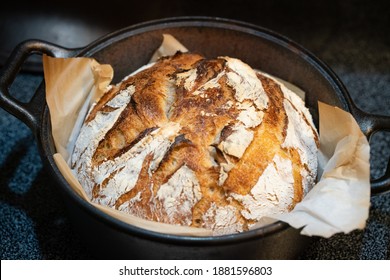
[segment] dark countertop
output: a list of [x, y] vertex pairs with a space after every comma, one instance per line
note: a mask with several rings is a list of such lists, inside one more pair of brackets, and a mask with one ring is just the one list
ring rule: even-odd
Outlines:
[[[162, 1], [156, 1], [147, 9], [131, 9], [130, 5], [115, 14], [107, 10], [104, 22], [95, 20], [101, 15], [97, 9], [94, 18], [83, 17], [81, 12], [73, 15], [73, 23], [84, 22], [73, 29], [68, 25], [66, 30], [61, 29], [62, 18], [55, 14], [61, 14], [59, 7], [47, 6], [45, 11], [40, 13], [39, 18], [46, 13], [59, 22], [57, 31], [49, 33], [36, 29], [48, 27], [43, 24], [28, 32], [12, 35], [12, 28], [25, 28], [22, 22], [13, 21], [2, 14], [0, 22], [0, 46], [2, 53], [8, 54], [10, 49], [23, 39], [40, 38], [69, 47], [83, 46], [106, 33], [138, 22], [165, 17], [188, 15], [216, 16], [241, 20], [260, 25], [285, 35], [305, 47], [330, 66], [340, 78], [359, 107], [367, 112], [390, 116], [390, 5], [388, 1], [365, 1], [361, 0], [335, 1], [242, 1], [209, 1], [208, 5], [200, 1], [193, 2], [171, 1], [169, 5]], [[0, 109], [0, 183], [0, 259], [87, 259], [92, 258], [87, 249], [74, 231], [65, 211], [62, 198], [43, 168], [32, 133], [22, 122]], [[338, 234], [328, 239], [321, 238], [314, 242], [300, 259], [390, 259], [390, 193], [372, 198], [369, 218], [365, 229], [354, 231], [348, 234]], [[383, 174], [390, 156], [390, 132], [380, 132], [374, 136], [371, 145], [371, 176], [376, 178]], [[16, 98], [27, 101], [42, 79], [42, 73], [38, 72], [21, 71], [11, 89]], [[23, 10], [11, 9], [10, 11], [19, 16]], [[39, 10], [39, 3], [35, 3], [35, 10]], [[69, 8], [63, 10], [69, 12]]]

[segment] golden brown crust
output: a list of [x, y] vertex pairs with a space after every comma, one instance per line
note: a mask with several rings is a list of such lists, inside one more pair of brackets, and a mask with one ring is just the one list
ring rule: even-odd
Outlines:
[[223, 186], [224, 189], [229, 192], [233, 192], [244, 195], [248, 194], [266, 168], [272, 161], [275, 155], [281, 149], [280, 147], [284, 140], [283, 134], [284, 135], [287, 125], [287, 121], [285, 112], [279, 108], [283, 108], [283, 96], [280, 90], [280, 87], [271, 80], [265, 77], [260, 77], [262, 84], [269, 97], [269, 108], [264, 115], [262, 125], [254, 129], [255, 137], [256, 141], [252, 141], [246, 150], [240, 161], [236, 165], [230, 172], [228, 177]]

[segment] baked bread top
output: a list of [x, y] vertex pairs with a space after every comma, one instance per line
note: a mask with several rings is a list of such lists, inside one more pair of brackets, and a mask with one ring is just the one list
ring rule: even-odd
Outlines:
[[240, 60], [228, 57], [207, 59], [198, 54], [188, 53], [178, 53], [173, 56], [165, 57], [133, 74], [124, 78], [121, 83], [111, 86], [90, 111], [78, 137], [72, 159], [72, 168], [91, 200], [146, 219], [173, 224], [209, 228], [217, 235], [246, 231], [263, 216], [290, 211], [303, 197], [315, 182], [317, 170], [317, 157], [318, 135], [309, 112], [300, 98], [276, 80], [267, 75], [257, 72]]

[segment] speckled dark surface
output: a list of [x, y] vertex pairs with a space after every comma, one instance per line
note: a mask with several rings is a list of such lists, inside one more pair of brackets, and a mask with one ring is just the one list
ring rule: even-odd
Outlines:
[[[390, 4], [386, 1], [275, 1], [243, 1], [224, 1], [225, 7], [219, 1], [211, 2], [207, 7], [200, 0], [195, 7], [186, 2], [172, 1], [169, 8], [159, 2], [148, 11], [137, 11], [128, 10], [128, 20], [112, 21], [96, 35], [142, 21], [164, 17], [187, 15], [200, 15], [224, 17], [246, 21], [260, 25], [285, 35], [308, 49], [332, 68], [344, 83], [357, 105], [367, 112], [390, 116]], [[42, 166], [35, 141], [29, 129], [18, 120], [0, 108], [0, 259], [88, 259], [92, 257], [72, 228], [65, 211], [61, 197], [51, 182]], [[338, 234], [328, 239], [320, 239], [314, 242], [308, 250], [302, 254], [301, 259], [390, 259], [390, 193], [371, 198], [371, 207], [366, 229], [346, 234]], [[374, 136], [371, 146], [371, 173], [374, 178], [383, 174], [390, 155], [390, 132], [381, 132]], [[22, 72], [17, 78], [11, 89], [15, 97], [26, 101], [42, 79], [42, 74]], [[2, 30], [8, 27], [0, 21]]]

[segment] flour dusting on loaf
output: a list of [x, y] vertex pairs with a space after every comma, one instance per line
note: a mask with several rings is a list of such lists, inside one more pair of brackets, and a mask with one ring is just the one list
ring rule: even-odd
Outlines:
[[239, 59], [227, 57], [207, 59], [198, 54], [177, 52], [174, 56], [165, 57], [125, 78], [116, 85], [112, 85], [90, 111], [79, 134], [72, 157], [72, 168], [89, 197], [93, 201], [145, 219], [172, 224], [208, 228], [216, 235], [229, 234], [248, 230], [264, 216], [290, 211], [304, 196], [314, 184], [317, 172], [317, 156], [318, 136], [309, 112], [301, 99], [279, 82], [268, 75], [259, 73]]

